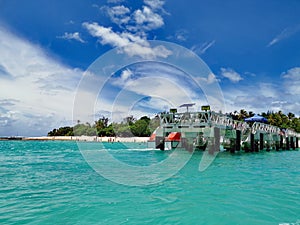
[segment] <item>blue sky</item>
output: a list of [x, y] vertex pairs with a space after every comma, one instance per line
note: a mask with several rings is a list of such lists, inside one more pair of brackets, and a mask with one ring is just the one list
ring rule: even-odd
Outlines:
[[[73, 124], [73, 110], [73, 105], [79, 83], [84, 73], [94, 61], [117, 46], [131, 57], [144, 57], [147, 52], [153, 62], [160, 57], [167, 58], [174, 54], [167, 47], [154, 49], [149, 41], [153, 40], [164, 41], [177, 44], [193, 52], [203, 60], [210, 69], [211, 74], [196, 78], [202, 87], [214, 83], [220, 87], [225, 104], [221, 109], [228, 112], [243, 108], [259, 113], [270, 110], [292, 112], [300, 116], [300, 2], [296, 0], [280, 1], [262, 1], [258, 0], [240, 1], [211, 1], [145, 0], [141, 1], [111, 0], [103, 1], [89, 0], [57, 1], [35, 0], [20, 1], [14, 0], [0, 0], [0, 135], [44, 135], [55, 127]], [[165, 110], [186, 100], [177, 88], [179, 84], [192, 101], [196, 101], [199, 106], [204, 103], [210, 104], [211, 99], [206, 94], [184, 78], [180, 80], [180, 74], [187, 74], [179, 67], [152, 62], [129, 65], [118, 70], [105, 84], [105, 88], [97, 98], [94, 111], [86, 118], [80, 119], [93, 121], [96, 116], [105, 115], [117, 118], [131, 114], [137, 117], [144, 114], [150, 115], [159, 110]], [[165, 85], [168, 79], [172, 85]], [[110, 114], [111, 110], [116, 111], [114, 115]], [[158, 82], [160, 76], [164, 82]], [[156, 83], [151, 85], [154, 78]], [[89, 97], [88, 89], [85, 94]]]

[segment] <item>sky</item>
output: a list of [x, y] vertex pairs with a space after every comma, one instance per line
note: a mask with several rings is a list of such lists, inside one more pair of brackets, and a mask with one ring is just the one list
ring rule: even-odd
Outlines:
[[14, 0], [0, 0], [0, 136], [38, 136], [45, 135], [54, 128], [75, 124], [79, 120], [83, 122], [91, 122], [102, 116], [107, 116], [112, 120], [119, 120], [132, 114], [137, 118], [143, 115], [153, 116], [157, 113], [185, 103], [195, 102], [194, 111], [206, 104], [213, 105], [212, 109], [227, 112], [243, 109], [259, 113], [279, 110], [300, 115], [300, 2], [296, 0], [266, 0], [193, 1], [165, 0], [63, 0], [57, 1], [35, 0], [20, 1]]

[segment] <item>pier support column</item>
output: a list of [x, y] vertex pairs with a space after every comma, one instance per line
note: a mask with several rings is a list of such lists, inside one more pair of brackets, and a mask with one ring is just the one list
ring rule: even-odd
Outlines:
[[157, 137], [156, 135], [155, 140], [155, 144], [156, 148], [162, 150], [163, 152], [164, 148], [164, 137]]
[[289, 137], [286, 137], [286, 150], [290, 150], [290, 148]]
[[280, 143], [278, 135], [274, 135], [273, 138], [275, 141], [275, 147], [276, 151], [279, 151], [280, 147]]
[[279, 141], [276, 141], [275, 147], [276, 151], [279, 151], [280, 147], [280, 145]]
[[264, 134], [262, 133], [260, 133], [260, 137], [259, 146], [259, 150], [263, 150], [264, 148]]
[[284, 149], [283, 144], [283, 137], [284, 136], [280, 135], [280, 149], [283, 150]]
[[230, 141], [230, 153], [235, 153], [236, 146], [236, 142], [235, 139], [231, 138]]
[[295, 149], [294, 137], [290, 137], [290, 146], [294, 151]]
[[214, 136], [209, 142], [208, 146], [208, 150], [209, 154], [214, 154], [216, 152], [220, 151], [220, 128], [214, 127]]
[[259, 144], [257, 140], [255, 142], [255, 152], [259, 152]]
[[254, 134], [251, 133], [250, 138], [250, 152], [254, 152], [255, 148], [255, 145]]
[[240, 130], [236, 130], [236, 137], [235, 141], [236, 141], [235, 145], [235, 149], [236, 151], [240, 151], [241, 147], [241, 131]]
[[300, 138], [296, 137], [296, 148], [299, 148], [299, 139]]
[[269, 152], [271, 149], [271, 145], [270, 141], [267, 141], [266, 151]]
[[214, 138], [215, 150], [216, 152], [220, 151], [220, 128], [214, 127]]

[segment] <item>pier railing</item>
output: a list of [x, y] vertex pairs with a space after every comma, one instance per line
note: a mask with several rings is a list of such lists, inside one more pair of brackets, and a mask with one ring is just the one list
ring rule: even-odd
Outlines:
[[252, 125], [251, 129], [253, 134], [256, 134], [257, 132], [262, 133], [274, 134], [278, 134], [279, 135], [281, 130], [278, 127], [267, 124], [256, 122]]
[[256, 122], [250, 127], [248, 123], [241, 121], [233, 120], [232, 118], [225, 114], [214, 112], [187, 112], [183, 113], [160, 113], [160, 122], [161, 126], [171, 126], [175, 127], [185, 125], [183, 126], [192, 128], [203, 127], [217, 127], [222, 129], [226, 129], [239, 130], [243, 133], [253, 133], [251, 134], [261, 133], [287, 136], [291, 136], [300, 138], [300, 134], [290, 129], [286, 129], [284, 133], [277, 127], [272, 125]]
[[160, 116], [160, 121], [161, 125], [171, 125], [175, 126], [177, 125], [200, 126], [206, 126], [211, 127], [213, 126], [225, 129], [230, 129], [241, 130], [242, 132], [250, 128], [248, 124], [246, 122], [233, 120], [232, 118], [225, 114], [213, 112], [186, 112], [184, 113], [162, 113]]

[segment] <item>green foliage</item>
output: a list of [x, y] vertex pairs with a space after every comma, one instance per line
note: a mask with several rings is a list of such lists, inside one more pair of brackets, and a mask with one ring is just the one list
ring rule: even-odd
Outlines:
[[79, 136], [83, 135], [90, 136], [96, 136], [97, 134], [96, 129], [93, 125], [93, 127], [88, 123], [84, 124], [79, 124], [75, 125], [73, 131], [75, 136]]
[[73, 132], [73, 128], [68, 126], [64, 127], [60, 127], [59, 129], [54, 129], [48, 133], [48, 136], [74, 136]]
[[95, 121], [95, 126], [97, 133], [98, 136], [107, 136], [108, 126], [108, 118], [105, 118], [104, 116], [101, 118], [97, 120], [99, 121]]
[[149, 127], [149, 125], [150, 117], [149, 120], [142, 119], [138, 120], [130, 127], [133, 134], [135, 136], [141, 137], [142, 136], [150, 136], [151, 133]]
[[126, 122], [121, 122], [123, 123], [113, 123], [112, 126], [116, 136], [123, 137], [132, 137], [133, 135], [130, 129], [129, 123], [128, 125]]
[[109, 137], [116, 136], [122, 137], [143, 136], [149, 136], [159, 124], [159, 118], [157, 117], [151, 120], [148, 116], [144, 116], [137, 120], [132, 116], [127, 116], [122, 123], [114, 123], [108, 124], [108, 118], [104, 117], [100, 118], [91, 126], [89, 123], [81, 124], [79, 119], [78, 124], [73, 127], [62, 127], [49, 132], [47, 136], [80, 136], [84, 135], [89, 136], [111, 136]]

